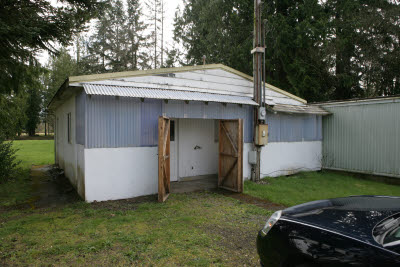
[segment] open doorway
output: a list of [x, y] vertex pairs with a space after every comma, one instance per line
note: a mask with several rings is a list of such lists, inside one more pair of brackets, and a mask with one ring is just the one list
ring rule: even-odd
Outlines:
[[239, 192], [243, 189], [242, 182], [243, 175], [242, 171], [243, 131], [242, 120], [183, 119], [176, 119], [161, 117], [159, 121], [159, 161], [159, 201], [165, 200], [170, 191], [173, 193], [188, 192], [202, 190], [211, 190], [220, 187], [234, 191]]

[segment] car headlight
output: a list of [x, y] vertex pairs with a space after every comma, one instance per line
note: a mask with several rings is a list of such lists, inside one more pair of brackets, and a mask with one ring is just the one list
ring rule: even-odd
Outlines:
[[267, 221], [264, 227], [261, 231], [261, 233], [264, 237], [266, 235], [279, 219], [280, 219], [282, 212], [283, 211], [279, 210], [272, 214], [272, 215]]

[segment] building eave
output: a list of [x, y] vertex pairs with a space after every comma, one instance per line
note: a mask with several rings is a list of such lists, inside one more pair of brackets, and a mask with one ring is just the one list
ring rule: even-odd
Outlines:
[[[182, 67], [166, 68], [143, 70], [129, 71], [109, 73], [74, 76], [69, 77], [64, 83], [58, 90], [49, 104], [48, 107], [50, 109], [54, 107], [55, 100], [61, 96], [63, 91], [70, 87], [67, 85], [74, 83], [81, 83], [97, 81], [130, 77], [147, 76], [181, 72], [204, 70], [213, 69], [221, 69], [233, 74], [237, 75], [252, 82], [253, 82], [253, 77], [227, 66], [220, 64], [205, 64], [207, 65], [186, 66]], [[271, 90], [284, 95], [290, 98], [305, 104], [307, 103], [307, 101], [290, 93], [289, 93], [270, 84], [266, 83], [266, 87]]]

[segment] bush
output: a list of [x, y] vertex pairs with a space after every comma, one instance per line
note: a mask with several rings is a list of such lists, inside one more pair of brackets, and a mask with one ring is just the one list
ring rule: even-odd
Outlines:
[[3, 183], [12, 178], [13, 178], [14, 174], [18, 167], [19, 163], [20, 162], [16, 160], [16, 152], [17, 150], [13, 148], [13, 142], [11, 141], [6, 141], [4, 137], [0, 135], [0, 183]]

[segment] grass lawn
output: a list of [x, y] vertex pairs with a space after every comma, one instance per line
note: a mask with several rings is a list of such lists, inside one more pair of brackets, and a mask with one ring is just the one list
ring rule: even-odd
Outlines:
[[[29, 196], [30, 181], [23, 175], [21, 179], [0, 186], [0, 191], [8, 193], [0, 197], [0, 266], [11, 265], [141, 265], [167, 266], [184, 265], [209, 266], [258, 265], [258, 258], [255, 245], [255, 239], [258, 231], [263, 225], [270, 212], [254, 205], [244, 204], [232, 198], [213, 193], [172, 194], [166, 203], [161, 204], [156, 202], [154, 197], [141, 202], [123, 200], [88, 204], [83, 201], [77, 201], [63, 206], [35, 209], [11, 205], [20, 203]], [[32, 164], [53, 163], [53, 158], [51, 141], [20, 141], [14, 143], [21, 148], [17, 156], [23, 161], [22, 165], [25, 169]], [[14, 194], [24, 196], [17, 200]]]
[[0, 265], [148, 265], [165, 266], [188, 265], [202, 266], [217, 265], [225, 266], [244, 265], [256, 266], [258, 262], [255, 244], [256, 235], [270, 213], [253, 205], [243, 204], [236, 200], [214, 193], [195, 193], [191, 194], [173, 194], [165, 204], [150, 202], [138, 204], [120, 203], [114, 207], [100, 204], [88, 204], [81, 202], [69, 205], [61, 209], [37, 210], [15, 210], [2, 213], [0, 217]]
[[321, 172], [306, 172], [291, 176], [285, 177], [267, 178], [263, 179], [268, 183], [258, 184], [248, 181], [245, 182], [245, 193], [257, 197], [288, 206], [291, 206], [310, 201], [329, 198], [350, 196], [351, 195], [381, 195], [400, 196], [400, 186], [387, 184], [375, 181], [358, 178], [344, 174], [334, 172], [325, 171]]
[[14, 140], [13, 143], [14, 148], [18, 149], [17, 154], [18, 159], [21, 160], [21, 166], [26, 169], [29, 169], [32, 164], [35, 165], [54, 164], [54, 140]]

